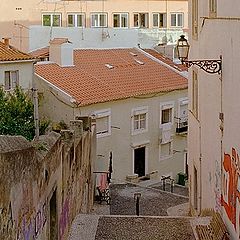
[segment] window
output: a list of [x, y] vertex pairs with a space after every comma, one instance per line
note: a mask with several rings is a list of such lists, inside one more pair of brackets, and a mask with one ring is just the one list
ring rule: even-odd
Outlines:
[[149, 24], [148, 23], [148, 13], [134, 13], [134, 27], [147, 28]]
[[167, 142], [169, 143], [161, 144], [160, 147], [160, 159], [163, 159], [168, 158], [172, 156], [172, 142]]
[[144, 113], [142, 114], [134, 115], [134, 130], [146, 129], [146, 113]]
[[113, 16], [113, 27], [123, 28], [127, 28], [128, 26], [128, 14], [126, 13], [114, 13]]
[[148, 108], [146, 107], [141, 107], [132, 110], [132, 133], [134, 134], [141, 133], [147, 131], [148, 125]]
[[85, 18], [84, 14], [68, 14], [68, 18], [67, 21], [68, 27], [84, 27]]
[[183, 13], [171, 13], [171, 27], [183, 27]]
[[198, 76], [196, 71], [193, 71], [192, 74], [192, 111], [196, 118], [198, 118]]
[[107, 14], [105, 13], [93, 13], [95, 14], [91, 14], [91, 27], [107, 27]]
[[102, 137], [111, 135], [111, 111], [110, 109], [107, 109], [103, 110], [95, 112], [96, 120], [96, 131], [97, 137]]
[[209, 13], [210, 17], [216, 17], [217, 13], [217, 0], [209, 0]]
[[160, 121], [161, 125], [170, 123], [171, 125], [173, 122], [173, 106], [174, 106], [172, 102], [168, 103], [165, 103], [161, 104], [160, 108], [161, 110], [160, 117]]
[[163, 124], [171, 122], [172, 116], [172, 109], [170, 108], [171, 109], [166, 109], [162, 110], [162, 120], [161, 124]]
[[53, 13], [55, 14], [51, 13], [49, 14], [42, 14], [42, 25], [45, 26], [49, 26], [60, 27], [61, 25], [61, 14]]
[[13, 89], [17, 86], [19, 85], [19, 72], [18, 70], [16, 71], [5, 71], [5, 90], [9, 90]]
[[198, 0], [192, 0], [192, 36], [195, 38], [199, 37], [198, 36]]
[[167, 26], [167, 22], [166, 13], [153, 13], [153, 27], [160, 28], [166, 28]]

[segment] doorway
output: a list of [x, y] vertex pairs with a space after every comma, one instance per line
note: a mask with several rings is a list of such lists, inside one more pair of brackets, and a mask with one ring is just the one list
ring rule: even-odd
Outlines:
[[136, 175], [137, 173], [139, 177], [144, 176], [145, 176], [145, 155], [146, 149], [145, 147], [142, 147], [134, 149], [134, 172]]
[[58, 235], [57, 220], [57, 202], [56, 189], [55, 189], [50, 200], [50, 240], [54, 240], [58, 239]]

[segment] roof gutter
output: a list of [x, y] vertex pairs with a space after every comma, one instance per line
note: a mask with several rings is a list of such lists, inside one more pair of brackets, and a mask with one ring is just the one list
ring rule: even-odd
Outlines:
[[33, 62], [37, 59], [30, 59], [28, 60], [19, 60], [13, 61], [15, 60], [7, 61], [0, 61], [0, 64], [16, 63], [30, 62]]
[[188, 72], [186, 71], [180, 71], [171, 66], [164, 62], [156, 58], [150, 54], [139, 48], [135, 48], [136, 50], [140, 52], [154, 61], [159, 63], [166, 67], [167, 67], [177, 73], [185, 78], [188, 78]]
[[51, 83], [36, 73], [34, 73], [36, 76], [45, 82], [56, 90], [59, 91], [68, 97], [69, 97], [69, 101], [71, 104], [75, 104], [76, 103], [77, 105], [77, 101], [69, 94], [64, 91], [60, 88]]

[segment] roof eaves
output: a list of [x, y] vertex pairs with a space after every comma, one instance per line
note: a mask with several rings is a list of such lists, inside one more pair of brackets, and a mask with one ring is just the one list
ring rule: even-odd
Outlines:
[[59, 91], [68, 97], [68, 101], [72, 104], [76, 103], [77, 105], [78, 103], [78, 101], [76, 99], [75, 100], [73, 96], [64, 91], [60, 88], [50, 82], [38, 74], [36, 73], [34, 73], [36, 76], [45, 82], [50, 86], [54, 88], [55, 90]]

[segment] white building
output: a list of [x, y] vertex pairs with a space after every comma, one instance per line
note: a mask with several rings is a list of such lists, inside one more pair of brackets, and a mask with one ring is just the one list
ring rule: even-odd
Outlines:
[[26, 90], [27, 90], [32, 88], [33, 72], [33, 57], [29, 55], [18, 50], [9, 44], [9, 39], [5, 38], [2, 43], [1, 41], [0, 44], [0, 85], [4, 87], [4, 90], [10, 90], [14, 89], [17, 85], [22, 86], [20, 87]]
[[175, 178], [179, 172], [184, 172], [186, 165], [186, 130], [187, 122], [187, 81], [183, 73], [153, 57], [140, 49], [74, 50], [74, 54], [71, 53], [71, 45], [65, 39], [55, 39], [50, 44], [50, 60], [55, 62], [42, 62], [36, 65], [35, 73], [39, 91], [43, 99], [40, 103], [40, 111], [55, 122], [63, 121], [67, 124], [72, 117], [95, 115], [97, 124], [97, 170], [108, 170], [110, 151], [113, 155], [113, 179], [124, 180], [127, 175], [137, 174], [142, 176], [157, 170], [160, 175], [170, 175]]
[[240, 134], [238, 134], [240, 127], [239, 117], [240, 115], [240, 108], [238, 107], [240, 87], [239, 78], [240, 74], [240, 70], [239, 66], [240, 58], [238, 51], [240, 48], [240, 33], [239, 29], [240, 25], [239, 11], [240, 7], [240, 2], [235, 0], [228, 2], [221, 0], [192, 0], [190, 6], [191, 13], [190, 18], [191, 22], [190, 41], [190, 60], [209, 59], [219, 59], [222, 55], [222, 70], [221, 74], [210, 74], [197, 67], [192, 67], [190, 71], [189, 92], [190, 103], [188, 148], [189, 152], [190, 176], [190, 201], [192, 213], [199, 214], [206, 208], [212, 208], [220, 212], [231, 234], [231, 239], [240, 239], [240, 162], [239, 158], [240, 144]]

